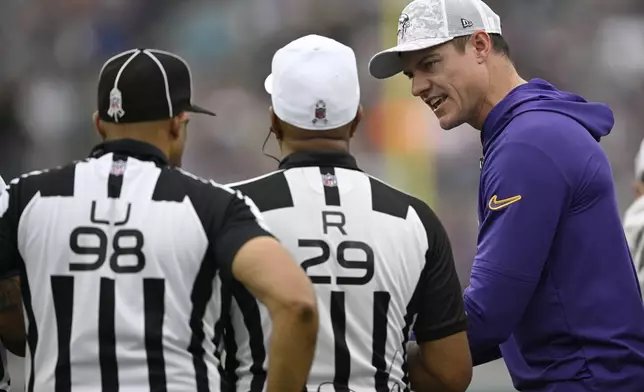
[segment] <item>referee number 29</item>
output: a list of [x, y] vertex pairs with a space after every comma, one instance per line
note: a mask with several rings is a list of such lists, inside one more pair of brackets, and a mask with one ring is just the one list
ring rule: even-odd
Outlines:
[[[120, 229], [115, 232], [112, 239], [111, 254], [109, 257], [109, 264], [111, 269], [117, 273], [137, 273], [143, 270], [146, 263], [146, 259], [142, 250], [144, 243], [144, 237], [140, 230], [133, 229]], [[93, 271], [99, 269], [108, 259], [108, 234], [102, 229], [97, 227], [85, 226], [75, 227], [70, 236], [70, 247], [73, 252], [78, 255], [89, 255], [97, 257], [93, 263], [70, 263], [69, 267], [71, 271]], [[133, 264], [126, 265], [122, 264], [122, 260], [125, 256], [129, 256], [137, 261]], [[80, 239], [85, 237], [85, 241]], [[90, 243], [93, 245], [86, 245]]]
[[[336, 252], [338, 264], [344, 269], [363, 271], [363, 275], [355, 277], [340, 276], [336, 277], [335, 284], [342, 285], [364, 285], [370, 282], [374, 275], [374, 254], [373, 250], [368, 244], [358, 241], [344, 241], [338, 244]], [[326, 263], [329, 259], [331, 255], [331, 248], [329, 244], [322, 240], [304, 239], [300, 239], [297, 245], [301, 248], [318, 248], [322, 253], [318, 256], [304, 260], [301, 264], [301, 266], [314, 284], [330, 284], [334, 283], [331, 276], [319, 275], [311, 275], [308, 271], [309, 268]], [[347, 254], [351, 251], [361, 253], [365, 255], [358, 259], [347, 258]]]

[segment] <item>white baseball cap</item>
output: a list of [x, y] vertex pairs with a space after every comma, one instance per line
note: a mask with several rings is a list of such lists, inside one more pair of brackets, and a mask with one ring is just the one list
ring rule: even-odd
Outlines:
[[443, 44], [457, 37], [469, 35], [481, 30], [491, 34], [501, 34], [501, 24], [500, 17], [492, 11], [490, 7], [481, 0], [414, 0], [404, 8], [398, 21], [397, 40], [397, 46], [383, 51], [377, 54], [370, 60], [369, 67], [370, 74], [377, 79], [386, 79], [403, 71], [400, 53], [426, 49]]
[[291, 42], [276, 52], [272, 61], [272, 72], [265, 81], [266, 91], [271, 95], [273, 111], [281, 120], [299, 128], [310, 130], [332, 130], [347, 124], [355, 119], [360, 103], [360, 90], [355, 52], [350, 48], [332, 39], [317, 35], [307, 35]]

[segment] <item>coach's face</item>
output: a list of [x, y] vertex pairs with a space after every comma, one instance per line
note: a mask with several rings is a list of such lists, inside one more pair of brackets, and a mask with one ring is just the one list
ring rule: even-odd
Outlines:
[[[414, 52], [403, 53], [404, 72], [412, 81], [412, 94], [422, 99], [433, 111], [437, 117], [442, 128], [448, 130], [467, 122], [474, 118], [484, 100], [488, 76], [484, 60], [475, 45], [468, 42], [464, 51], [460, 51], [453, 43], [449, 42], [439, 46]], [[472, 36], [469, 41], [475, 41], [476, 37]]]

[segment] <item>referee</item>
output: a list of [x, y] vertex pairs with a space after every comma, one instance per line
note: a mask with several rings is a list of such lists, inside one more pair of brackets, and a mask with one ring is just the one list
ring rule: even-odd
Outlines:
[[[416, 391], [435, 390], [464, 391], [470, 383], [472, 368], [465, 330], [466, 324], [460, 287], [448, 238], [438, 218], [424, 202], [399, 191], [361, 171], [349, 152], [349, 141], [355, 133], [361, 117], [358, 75], [354, 50], [329, 38], [309, 34], [290, 43], [274, 54], [271, 74], [264, 83], [272, 97], [271, 128], [279, 143], [283, 156], [278, 171], [230, 186], [252, 197], [278, 238], [296, 257], [315, 285], [320, 311], [320, 330], [315, 358], [307, 386], [309, 392], [324, 390], [367, 392], [408, 391], [409, 371], [413, 371], [411, 382]], [[267, 329], [245, 329], [240, 326], [254, 314], [238, 312], [232, 319], [236, 335], [227, 348], [226, 372], [239, 391], [261, 391], [261, 373], [263, 361], [262, 338]], [[420, 345], [420, 354], [408, 359], [406, 347], [412, 328]], [[242, 287], [232, 292], [238, 305], [247, 303], [249, 298]], [[250, 341], [250, 346], [237, 346], [236, 341]]]
[[21, 271], [23, 300], [27, 323], [26, 390], [65, 392], [82, 390], [107, 391], [220, 391], [222, 382], [213, 349], [220, 339], [227, 315], [220, 305], [232, 280], [239, 281], [267, 307], [275, 325], [288, 325], [272, 334], [268, 392], [302, 391], [313, 357], [318, 323], [315, 296], [309, 281], [282, 246], [268, 233], [254, 203], [239, 192], [199, 178], [176, 167], [183, 152], [189, 112], [214, 114], [191, 104], [191, 74], [186, 62], [174, 54], [150, 49], [132, 49], [107, 60], [99, 76], [96, 127], [104, 142], [94, 148], [89, 159], [54, 169], [32, 172], [13, 180], [0, 200], [0, 275], [17, 268]]

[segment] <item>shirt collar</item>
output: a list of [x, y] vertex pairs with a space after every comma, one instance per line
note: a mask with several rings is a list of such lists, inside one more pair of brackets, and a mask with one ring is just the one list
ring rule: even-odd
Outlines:
[[97, 158], [110, 153], [119, 153], [144, 161], [152, 161], [159, 165], [169, 165], [168, 159], [163, 152], [151, 144], [144, 142], [131, 139], [120, 139], [118, 140], [110, 141], [99, 144], [93, 148], [90, 154], [90, 158]]
[[291, 154], [286, 157], [280, 162], [279, 167], [281, 169], [287, 169], [299, 167], [316, 166], [326, 166], [343, 168], [353, 170], [362, 171], [357, 165], [356, 159], [353, 156], [346, 152], [310, 151], [300, 151]]

